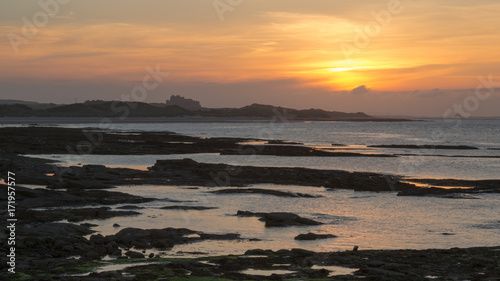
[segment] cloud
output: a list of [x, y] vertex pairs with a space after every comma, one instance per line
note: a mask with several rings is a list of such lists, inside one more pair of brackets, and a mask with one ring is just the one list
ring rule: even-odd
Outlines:
[[369, 93], [371, 90], [371, 89], [366, 87], [366, 85], [362, 85], [358, 87], [357, 87], [353, 89], [352, 89], [350, 93], [356, 95], [360, 95]]
[[448, 94], [448, 92], [446, 91], [444, 91], [438, 88], [436, 88], [431, 90], [425, 91], [416, 90], [412, 93], [416, 95], [416, 97], [423, 98], [433, 98], [442, 96]]

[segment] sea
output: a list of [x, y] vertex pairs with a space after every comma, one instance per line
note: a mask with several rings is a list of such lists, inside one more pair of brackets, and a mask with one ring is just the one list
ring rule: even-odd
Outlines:
[[[259, 184], [251, 187], [312, 194], [316, 198], [287, 198], [255, 194], [215, 194], [210, 192], [223, 187], [135, 185], [118, 187], [114, 190], [141, 196], [157, 198], [156, 202], [142, 203], [141, 215], [86, 222], [98, 225], [93, 229], [105, 235], [113, 234], [126, 227], [149, 228], [181, 227], [211, 233], [239, 233], [243, 239], [232, 241], [207, 241], [175, 246], [172, 250], [160, 252], [164, 256], [194, 256], [242, 254], [249, 249], [283, 249], [300, 248], [317, 251], [336, 251], [349, 250], [356, 246], [362, 249], [420, 249], [489, 246], [500, 246], [500, 193], [476, 194], [459, 199], [432, 197], [399, 197], [396, 192], [361, 192], [350, 190], [330, 190], [320, 187], [266, 184]], [[34, 157], [54, 159], [64, 166], [92, 164], [102, 164], [112, 167], [124, 167], [146, 169], [160, 159], [175, 159], [190, 158], [198, 162], [271, 167], [299, 167], [379, 173], [414, 178], [461, 179], [473, 180], [500, 179], [500, 120], [431, 119], [405, 122], [291, 122], [275, 118], [267, 122], [173, 123], [118, 123], [109, 125], [109, 129], [116, 132], [167, 131], [197, 137], [233, 137], [253, 139], [247, 143], [261, 144], [269, 140], [283, 140], [321, 149], [360, 153], [365, 156], [347, 157], [288, 157], [280, 156], [197, 154], [167, 155], [81, 155], [77, 157], [65, 155], [30, 155]], [[317, 226], [267, 227], [255, 217], [235, 217], [237, 210], [257, 212], [290, 212], [325, 223]], [[427, 145], [470, 146], [478, 149], [449, 149], [379, 148], [372, 145]], [[167, 199], [190, 201], [184, 205], [216, 207], [210, 210], [162, 210], [161, 207], [180, 204], [169, 202]], [[310, 241], [298, 241], [293, 237], [309, 232], [323, 234], [334, 234], [335, 238]], [[52, 126], [79, 128], [96, 127], [100, 124], [53, 124]], [[368, 157], [374, 154], [396, 154], [400, 157]]]

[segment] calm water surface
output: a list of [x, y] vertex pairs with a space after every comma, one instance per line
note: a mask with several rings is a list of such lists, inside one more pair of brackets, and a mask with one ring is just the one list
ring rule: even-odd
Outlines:
[[[364, 249], [416, 249], [485, 246], [495, 246], [500, 242], [499, 194], [487, 194], [475, 196], [476, 199], [454, 199], [419, 197], [398, 197], [392, 192], [376, 193], [345, 190], [337, 191], [328, 191], [322, 188], [295, 186], [255, 185], [259, 188], [305, 193], [323, 196], [319, 198], [285, 198], [266, 195], [250, 194], [215, 195], [207, 192], [220, 188], [200, 187], [196, 189], [168, 186], [121, 186], [117, 191], [161, 199], [169, 198], [178, 200], [197, 201], [182, 205], [218, 207], [218, 209], [202, 211], [161, 210], [159, 208], [170, 205], [180, 205], [160, 200], [142, 204], [147, 209], [139, 210], [142, 214], [138, 216], [117, 218], [101, 221], [88, 221], [99, 224], [95, 229], [105, 234], [113, 234], [119, 229], [126, 227], [150, 228], [181, 227], [212, 233], [239, 233], [244, 238], [256, 238], [262, 241], [210, 241], [176, 246], [167, 255], [176, 255], [177, 251], [192, 252], [196, 251], [212, 254], [240, 254], [249, 249], [259, 248], [276, 250], [284, 248], [302, 248], [319, 251], [350, 250], [355, 244]], [[324, 225], [268, 228], [264, 227], [264, 223], [253, 217], [235, 217], [237, 210], [257, 212], [292, 212], [324, 223]], [[312, 241], [296, 241], [293, 237], [306, 232], [335, 234], [337, 238]], [[113, 223], [119, 223], [120, 228], [113, 227]]]
[[[295, 186], [259, 185], [255, 187], [306, 193], [323, 196], [318, 198], [285, 198], [254, 194], [234, 195], [215, 195], [207, 192], [215, 190], [204, 187], [189, 190], [184, 187], [148, 186], [120, 186], [117, 191], [148, 197], [197, 201], [190, 203], [172, 203], [162, 200], [141, 204], [145, 209], [139, 210], [142, 215], [89, 222], [97, 224], [96, 230], [106, 234], [113, 234], [125, 227], [153, 228], [178, 227], [213, 233], [238, 233], [245, 238], [257, 238], [261, 241], [210, 241], [177, 246], [165, 255], [184, 255], [177, 252], [204, 252], [211, 255], [226, 254], [242, 254], [246, 249], [263, 248], [267, 249], [302, 248], [318, 251], [347, 250], [357, 244], [362, 249], [394, 249], [407, 248], [416, 249], [485, 246], [500, 245], [500, 194], [486, 194], [474, 195], [474, 199], [450, 199], [427, 197], [398, 197], [392, 192], [375, 193], [344, 190], [338, 191], [328, 191], [321, 188]], [[267, 139], [277, 139], [301, 142], [306, 145], [332, 147], [332, 144], [342, 144], [360, 153], [394, 153], [407, 155], [396, 158], [344, 157], [287, 157], [204, 154], [119, 156], [113, 155], [83, 155], [79, 156], [49, 155], [37, 156], [60, 160], [62, 165], [103, 164], [115, 167], [130, 167], [145, 169], [160, 159], [191, 158], [200, 162], [245, 165], [291, 167], [302, 167], [356, 171], [365, 171], [421, 177], [473, 179], [500, 179], [500, 146], [500, 120], [465, 120], [458, 124], [454, 121], [435, 120], [427, 122], [391, 122], [369, 123], [345, 122], [233, 124], [223, 123], [118, 124], [111, 126], [114, 131], [169, 131], [200, 137], [237, 137]], [[267, 228], [256, 218], [242, 218], [234, 216], [238, 210], [261, 212], [286, 211], [323, 222], [321, 226], [275, 228]], [[467, 145], [479, 148], [478, 150], [429, 150], [368, 148], [367, 145], [406, 144]], [[295, 241], [294, 236], [308, 232], [335, 234], [337, 238], [314, 241]], [[160, 207], [179, 204], [218, 207], [214, 210], [194, 211], [161, 210]], [[88, 127], [92, 125], [65, 125], [75, 127]], [[121, 228], [112, 227], [117, 222]]]

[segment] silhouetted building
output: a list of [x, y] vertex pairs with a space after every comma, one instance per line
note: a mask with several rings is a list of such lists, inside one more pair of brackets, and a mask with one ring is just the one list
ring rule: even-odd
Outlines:
[[172, 95], [169, 100], [166, 101], [166, 105], [176, 105], [189, 110], [198, 110], [202, 108], [200, 102], [192, 99], [185, 98], [179, 95]]

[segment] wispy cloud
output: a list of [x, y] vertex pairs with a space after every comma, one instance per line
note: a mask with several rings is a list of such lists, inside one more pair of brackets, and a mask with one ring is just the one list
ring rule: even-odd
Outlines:
[[366, 87], [365, 85], [361, 85], [351, 90], [350, 93], [356, 95], [361, 95], [369, 93], [371, 90], [371, 89]]
[[[491, 0], [465, 1], [436, 1], [432, 0], [406, 1], [404, 10], [365, 48], [350, 61], [346, 61], [338, 43], [352, 41], [358, 30], [364, 30], [373, 19], [373, 13], [386, 8], [387, 3], [369, 0], [349, 1], [256, 0], [243, 2], [224, 22], [220, 21], [212, 6], [212, 0], [160, 1], [120, 1], [74, 0], [63, 7], [51, 24], [45, 27], [17, 54], [13, 54], [9, 41], [3, 36], [0, 42], [0, 58], [0, 78], [4, 81], [20, 81], [24, 84], [40, 85], [41, 81], [80, 81], [90, 84], [97, 83], [104, 93], [107, 85], [124, 85], [136, 80], [146, 65], [160, 64], [171, 73], [169, 80], [179, 86], [178, 91], [193, 89], [192, 84], [219, 85], [220, 94], [229, 100], [246, 99], [236, 86], [254, 87], [265, 94], [261, 97], [272, 101], [286, 98], [288, 92], [290, 103], [315, 105], [315, 100], [329, 104], [325, 97], [335, 96], [336, 103], [352, 109], [364, 101], [383, 109], [390, 98], [402, 105], [438, 100], [436, 107], [442, 102], [454, 102], [454, 98], [464, 93], [456, 89], [474, 89], [479, 75], [498, 74], [500, 59], [497, 49], [500, 44], [497, 29], [500, 24], [500, 2]], [[0, 13], [0, 35], [12, 32], [21, 33], [23, 26], [22, 17], [31, 15], [39, 8], [35, 2], [7, 1]], [[311, 94], [290, 94], [297, 92]]]

